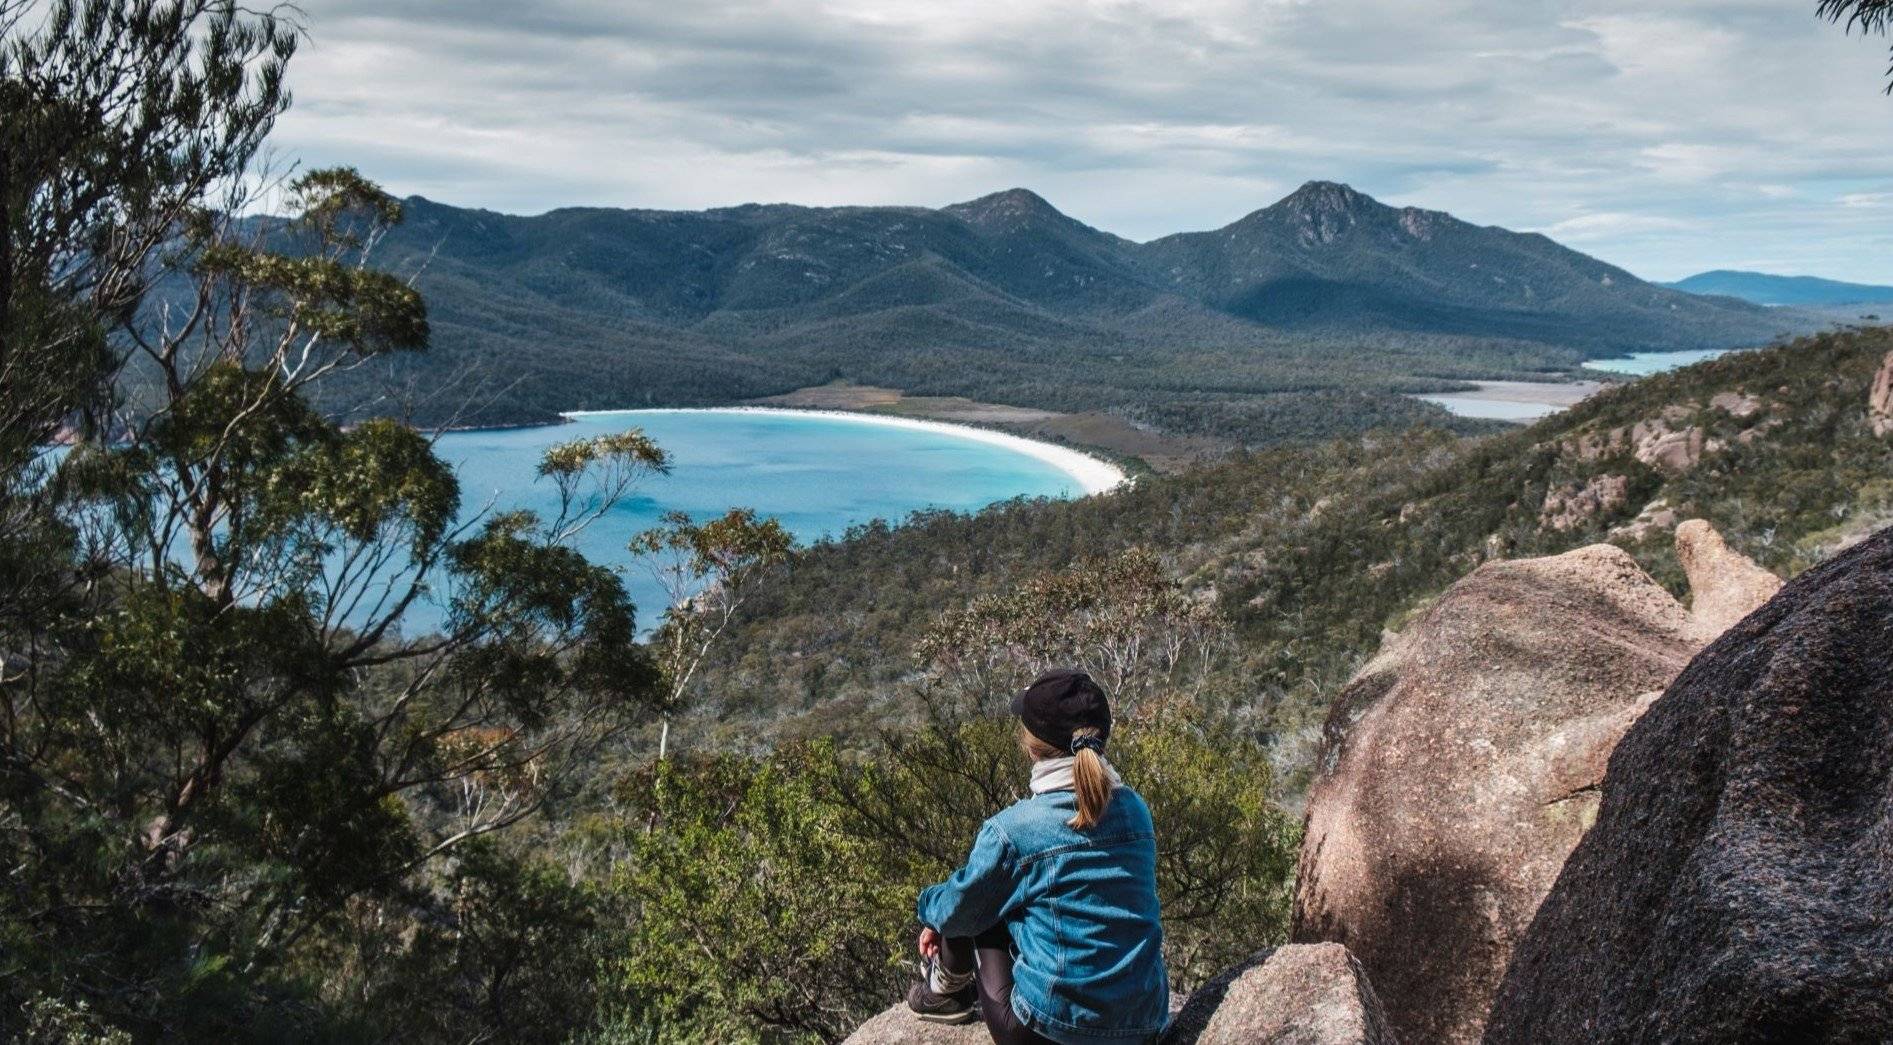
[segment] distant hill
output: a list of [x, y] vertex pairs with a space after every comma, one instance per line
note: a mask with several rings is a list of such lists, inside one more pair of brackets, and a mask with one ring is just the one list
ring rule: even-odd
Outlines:
[[1465, 336], [1509, 337], [1562, 345], [1641, 346], [1645, 349], [1721, 346], [1754, 337], [1759, 317], [1750, 311], [1686, 298], [1540, 236], [1469, 224], [1442, 212], [1385, 206], [1345, 185], [1314, 181], [1283, 200], [1218, 231], [1172, 235], [1139, 249], [1149, 271], [1169, 287], [1251, 321], [1288, 329], [1401, 330]]
[[[1447, 418], [1402, 393], [1442, 389], [1463, 378], [1540, 376], [1623, 350], [1745, 346], [1809, 328], [1807, 317], [1670, 291], [1540, 237], [1471, 225], [1438, 212], [1390, 208], [1341, 184], [1313, 183], [1223, 229], [1138, 244], [1084, 225], [1023, 188], [943, 208], [756, 205], [692, 212], [567, 208], [528, 218], [408, 199], [408, 221], [384, 242], [381, 263], [419, 273], [435, 331], [433, 352], [357, 378], [330, 405], [338, 410], [387, 409], [386, 388], [416, 390], [406, 409], [421, 419], [487, 423], [531, 421], [568, 408], [726, 403], [839, 379], [1058, 410], [1104, 409], [1170, 430], [1240, 432], [1246, 441], [1343, 434], [1367, 427]], [[1355, 398], [1344, 412], [1329, 404], [1343, 390]]]
[[1692, 276], [1663, 286], [1695, 294], [1728, 296], [1763, 305], [1818, 306], [1893, 302], [1893, 287], [1844, 282], [1808, 276], [1788, 276], [1732, 270], [1714, 270]]

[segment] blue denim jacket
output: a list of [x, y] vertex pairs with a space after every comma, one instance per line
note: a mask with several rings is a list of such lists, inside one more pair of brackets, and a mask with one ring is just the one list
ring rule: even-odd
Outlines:
[[967, 862], [946, 881], [922, 891], [917, 906], [919, 920], [949, 937], [974, 936], [1004, 921], [1015, 947], [1013, 1007], [1022, 1022], [1044, 1036], [1067, 1045], [1152, 1040], [1166, 1025], [1169, 995], [1155, 882], [1155, 836], [1148, 806], [1133, 789], [1119, 786], [1099, 823], [1086, 832], [1066, 826], [1076, 809], [1073, 791], [1055, 791], [1021, 800], [989, 819], [981, 828]]

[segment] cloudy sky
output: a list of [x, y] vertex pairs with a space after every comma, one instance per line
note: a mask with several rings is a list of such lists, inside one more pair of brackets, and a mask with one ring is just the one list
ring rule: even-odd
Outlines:
[[1075, 218], [1134, 239], [1223, 225], [1313, 179], [1341, 180], [1390, 203], [1445, 209], [1476, 222], [1538, 231], [1656, 279], [1724, 266], [1893, 283], [1893, 100], [1881, 95], [1887, 41], [1846, 35], [1813, 17], [1814, 0], [533, 0], [305, 0], [310, 41], [291, 69], [296, 106], [279, 127], [278, 148], [305, 163], [353, 163], [398, 193], [523, 214], [577, 204], [678, 208], [766, 202], [941, 205], [1017, 185], [1033, 188]]

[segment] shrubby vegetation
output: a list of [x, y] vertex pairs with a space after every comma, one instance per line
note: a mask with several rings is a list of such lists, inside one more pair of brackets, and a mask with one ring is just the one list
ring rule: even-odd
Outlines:
[[824, 740], [787, 744], [758, 759], [727, 755], [668, 761], [633, 777], [621, 823], [628, 857], [614, 872], [614, 887], [637, 912], [617, 982], [683, 1040], [738, 1040], [790, 1030], [834, 1041], [899, 996], [909, 975], [916, 893], [958, 866], [982, 820], [1023, 794], [1028, 769], [1004, 701], [1047, 663], [1086, 663], [1117, 684], [1119, 718], [1110, 758], [1147, 799], [1160, 826], [1158, 884], [1164, 906], [1166, 950], [1176, 988], [1189, 989], [1242, 956], [1285, 937], [1299, 828], [1278, 806], [1266, 750], [1193, 697], [1209, 653], [1227, 637], [1211, 609], [1189, 602], [1148, 556], [1132, 554], [1033, 579], [1012, 602], [988, 599], [943, 617], [922, 641], [925, 675], [912, 691], [921, 715], [848, 751]]
[[[1327, 701], [1392, 626], [1487, 558], [1552, 553], [1606, 538], [1624, 543], [1661, 580], [1683, 591], [1666, 530], [1637, 539], [1609, 535], [1659, 497], [1682, 517], [1708, 518], [1739, 550], [1788, 575], [1830, 554], [1838, 541], [1890, 518], [1893, 442], [1872, 436], [1864, 417], [1867, 388], [1893, 337], [1882, 329], [1824, 335], [1716, 360], [1615, 388], [1530, 428], [1472, 441], [1424, 430], [1246, 454], [1174, 476], [1148, 476], [1106, 499], [1002, 504], [972, 516], [921, 512], [902, 526], [869, 525], [803, 551], [758, 588], [706, 680], [703, 706], [715, 717], [689, 727], [718, 737], [764, 720], [784, 735], [848, 733], [908, 713], [888, 696], [906, 671], [904, 657], [939, 614], [984, 596], [1011, 591], [1026, 578], [1120, 549], [1145, 548], [1230, 620], [1234, 637], [1206, 677], [1205, 698], [1235, 707], [1260, 737], [1270, 738], [1287, 773], [1302, 768]], [[1666, 407], [1680, 408], [1675, 425], [1699, 427], [1722, 447], [1685, 472], [1670, 473], [1619, 452], [1584, 460], [1570, 441], [1661, 415]], [[1627, 502], [1567, 530], [1549, 529], [1539, 518], [1548, 490], [1608, 473], [1628, 478]], [[1744, 421], [1708, 404], [1717, 392], [1754, 394], [1764, 411]]]

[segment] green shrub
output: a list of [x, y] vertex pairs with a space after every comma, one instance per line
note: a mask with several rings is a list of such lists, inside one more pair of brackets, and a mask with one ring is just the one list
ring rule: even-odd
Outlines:
[[[916, 894], [962, 862], [981, 821], [1023, 794], [1027, 772], [1009, 719], [936, 715], [915, 730], [887, 734], [866, 757], [846, 758], [828, 744], [795, 746], [758, 761], [727, 757], [695, 763], [670, 762], [640, 782], [652, 820], [627, 870], [613, 883], [639, 911], [628, 953], [618, 967], [620, 987], [655, 1007], [673, 1034], [696, 1040], [839, 1039], [868, 1017], [897, 1000], [909, 976]], [[1151, 805], [1158, 832], [1160, 890], [1173, 987], [1188, 990], [1243, 955], [1285, 939], [1299, 827], [1272, 802], [1273, 781], [1264, 747], [1175, 703], [1122, 722], [1112, 737], [1111, 759]]]

